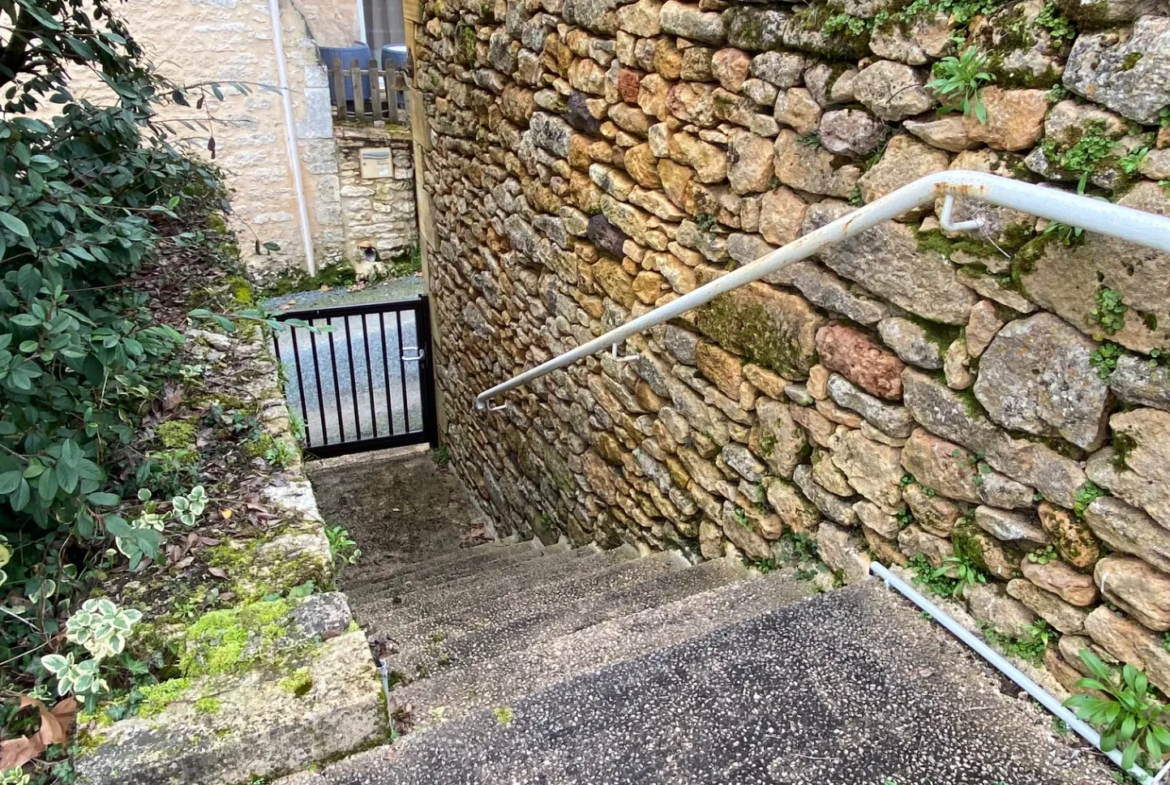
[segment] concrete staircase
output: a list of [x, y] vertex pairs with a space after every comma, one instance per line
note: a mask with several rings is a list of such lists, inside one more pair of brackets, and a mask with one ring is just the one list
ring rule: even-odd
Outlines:
[[404, 565], [355, 571], [344, 585], [354, 612], [391, 671], [390, 708], [404, 736], [391, 744], [286, 780], [286, 785], [404, 785], [609, 783], [806, 783], [819, 785], [1072, 784], [1106, 783], [1110, 772], [1101, 759], [1053, 733], [1050, 720], [899, 597], [871, 581], [820, 595], [788, 570], [758, 575], [729, 560], [690, 565], [676, 553], [642, 556], [630, 545], [607, 551], [533, 542], [487, 544]]

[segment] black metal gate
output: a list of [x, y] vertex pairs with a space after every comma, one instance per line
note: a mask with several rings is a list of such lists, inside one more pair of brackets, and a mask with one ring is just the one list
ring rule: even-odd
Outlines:
[[316, 328], [331, 326], [332, 330], [315, 332], [303, 327], [291, 327], [274, 335], [275, 353], [288, 375], [287, 396], [291, 411], [300, 415], [305, 429], [306, 452], [318, 458], [421, 443], [437, 446], [438, 436], [434, 397], [428, 299], [423, 295], [418, 299], [283, 312], [277, 318], [281, 320], [298, 319]]

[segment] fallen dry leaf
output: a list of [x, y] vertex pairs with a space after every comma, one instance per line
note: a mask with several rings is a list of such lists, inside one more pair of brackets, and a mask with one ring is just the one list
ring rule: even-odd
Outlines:
[[227, 579], [227, 574], [222, 568], [216, 567], [208, 567], [208, 573], [215, 577], [223, 579]]
[[15, 768], [20, 768], [30, 761], [35, 759], [45, 748], [35, 736], [0, 741], [0, 771]]
[[231, 519], [233, 511], [229, 508], [226, 508], [221, 511], [222, 517], [226, 520]]

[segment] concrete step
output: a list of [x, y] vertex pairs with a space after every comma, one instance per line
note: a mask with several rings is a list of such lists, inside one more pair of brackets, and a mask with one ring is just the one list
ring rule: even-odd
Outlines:
[[[797, 579], [790, 569], [751, 579], [742, 579], [742, 570], [725, 562], [708, 562], [686, 571], [667, 573], [638, 586], [640, 599], [663, 601], [630, 614], [603, 620], [591, 626], [488, 659], [462, 664], [393, 691], [392, 698], [396, 705], [413, 707], [414, 733], [459, 717], [481, 707], [508, 705], [519, 697], [576, 676], [653, 652], [748, 619], [764, 612], [814, 595], [817, 591], [809, 582]], [[688, 573], [709, 573], [715, 587], [677, 598], [679, 590], [686, 591]]]
[[1000, 680], [939, 627], [920, 617], [917, 608], [870, 580], [775, 610], [653, 653], [579, 676], [502, 706], [495, 706], [326, 767], [318, 776], [321, 785], [562, 785], [573, 783], [704, 785], [711, 783], [810, 785], [922, 785], [932, 783], [1060, 785], [1109, 782], [1109, 769], [1100, 759], [1052, 732], [1051, 718], [1000, 686]]
[[[354, 608], [366, 608], [391, 603], [400, 613], [409, 614], [411, 608], [435, 602], [446, 603], [448, 599], [475, 592], [496, 592], [492, 594], [479, 593], [482, 598], [499, 595], [523, 586], [525, 581], [547, 573], [554, 574], [565, 565], [585, 561], [604, 552], [595, 546], [573, 549], [566, 545], [553, 545], [539, 550], [536, 557], [516, 557], [485, 562], [473, 562], [468, 571], [462, 570], [455, 576], [435, 574], [424, 583], [406, 588], [389, 589], [379, 582], [367, 583], [348, 595]], [[631, 547], [632, 554], [627, 559], [637, 555]]]
[[542, 605], [521, 616], [514, 615], [494, 626], [457, 634], [436, 644], [434, 637], [426, 638], [423, 646], [404, 647], [397, 661], [412, 669], [404, 673], [434, 676], [455, 667], [473, 671], [479, 664], [496, 658], [524, 652], [547, 641], [615, 619], [672, 602], [744, 578], [744, 568], [721, 562], [680, 569], [649, 571], [631, 574], [624, 580], [595, 581], [591, 591], [567, 595], [563, 601]]
[[437, 674], [453, 667], [475, 668], [477, 664], [510, 653], [522, 652], [543, 642], [607, 621], [671, 602], [743, 578], [743, 569], [721, 562], [680, 569], [668, 559], [653, 556], [615, 567], [591, 577], [571, 581], [554, 588], [554, 595], [516, 611], [503, 605], [489, 614], [489, 623], [470, 628], [461, 622], [429, 630], [425, 626], [414, 641], [403, 646], [394, 661], [400, 672], [409, 677]]
[[[545, 555], [545, 548], [536, 539], [517, 543], [506, 544], [490, 543], [406, 565], [389, 566], [384, 568], [375, 567], [367, 571], [348, 571], [342, 578], [343, 589], [349, 594], [370, 583], [380, 583], [386, 590], [399, 592], [432, 582], [438, 583], [473, 572], [485, 564], [506, 561], [520, 561]], [[553, 553], [563, 551], [565, 546], [550, 546]]]
[[572, 578], [581, 578], [638, 558], [638, 551], [629, 545], [608, 551], [596, 549], [578, 549], [520, 563], [501, 566], [491, 565], [480, 572], [465, 578], [397, 595], [368, 595], [356, 604], [359, 620], [385, 619], [397, 629], [438, 616], [472, 610], [505, 596], [518, 592], [538, 595], [547, 587]]

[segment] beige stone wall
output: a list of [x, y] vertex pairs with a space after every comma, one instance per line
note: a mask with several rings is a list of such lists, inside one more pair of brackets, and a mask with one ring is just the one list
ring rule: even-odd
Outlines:
[[[768, 6], [647, 0], [450, 0], [428, 3], [419, 41], [420, 75], [434, 142], [425, 164], [437, 239], [428, 256], [439, 326], [440, 368], [454, 466], [490, 507], [501, 529], [609, 543], [624, 540], [712, 559], [733, 552], [764, 566], [811, 541], [841, 580], [863, 579], [871, 557], [926, 574], [972, 567], [987, 580], [959, 592], [973, 616], [1001, 635], [1038, 646], [1055, 679], [1072, 688], [1083, 646], [1142, 667], [1159, 688], [1170, 691], [1170, 469], [1170, 258], [1099, 236], [1080, 236], [1022, 213], [962, 203], [958, 217], [983, 216], [988, 229], [975, 237], [940, 232], [934, 209], [902, 217], [627, 342], [631, 364], [596, 356], [509, 395], [505, 412], [475, 412], [474, 395], [931, 172], [969, 168], [1087, 192], [1144, 210], [1169, 215], [1170, 122], [1170, 23], [1157, 3], [1002, 3], [990, 16], [960, 19], [887, 1]], [[980, 91], [988, 122], [939, 109], [941, 96], [925, 85], [957, 35], [979, 48], [995, 81]]]
[[[225, 100], [219, 101], [208, 91], [204, 109], [169, 106], [162, 112], [180, 141], [206, 157], [209, 137], [215, 135], [216, 161], [223, 169], [233, 193], [233, 217], [246, 263], [261, 277], [292, 267], [303, 269], [305, 257], [285, 133], [285, 119], [280, 95], [273, 90], [279, 83], [268, 2], [236, 0], [130, 0], [117, 8], [159, 72], [179, 85], [220, 82]], [[370, 242], [393, 254], [416, 243], [412, 161], [401, 152], [409, 142], [409, 132], [404, 126], [382, 128], [345, 124], [347, 130], [335, 133], [329, 97], [327, 72], [317, 57], [316, 44], [339, 45], [358, 38], [357, 0], [281, 1], [282, 29], [299, 146], [299, 158], [318, 267], [347, 259], [358, 261], [354, 250]], [[357, 189], [349, 156], [358, 140], [368, 137], [377, 145], [395, 137], [397, 165], [393, 182], [379, 187], [379, 207], [362, 208], [363, 203], [342, 196], [343, 183]], [[107, 90], [86, 72], [73, 77], [75, 92], [97, 102], [106, 100]], [[255, 240], [278, 242], [280, 252], [254, 254]], [[246, 84], [246, 95], [230, 85], [233, 81]], [[369, 211], [378, 212], [385, 220], [373, 221]]]
[[[418, 224], [416, 214], [412, 142], [408, 128], [404, 126], [389, 126], [377, 128], [367, 124], [344, 123], [336, 125], [336, 136], [339, 152], [341, 208], [346, 226], [346, 255], [358, 265], [359, 275], [364, 271], [364, 248], [375, 248], [380, 261], [385, 262], [410, 251], [418, 242]], [[389, 150], [388, 177], [363, 177], [361, 162], [362, 150]]]

